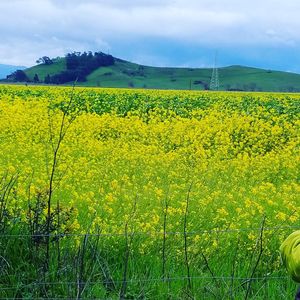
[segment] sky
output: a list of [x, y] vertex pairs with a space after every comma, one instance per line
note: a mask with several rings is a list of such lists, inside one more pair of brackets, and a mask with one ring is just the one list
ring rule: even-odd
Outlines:
[[217, 53], [217, 66], [242, 65], [300, 73], [300, 19], [298, 15], [300, 10], [300, 0], [294, 0], [178, 0], [13, 0], [0, 0], [0, 63], [5, 64], [32, 66], [38, 58], [45, 55], [51, 57], [64, 56], [67, 52], [80, 51], [101, 51], [120, 58], [145, 65], [191, 67], [213, 67], [216, 51]]

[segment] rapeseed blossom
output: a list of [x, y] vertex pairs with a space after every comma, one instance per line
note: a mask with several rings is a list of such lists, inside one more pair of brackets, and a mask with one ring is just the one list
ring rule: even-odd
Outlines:
[[[71, 209], [72, 217], [66, 220], [63, 230], [74, 233], [82, 233], [99, 229], [103, 233], [116, 234], [123, 233], [126, 223], [129, 231], [148, 234], [156, 239], [145, 239], [140, 245], [140, 254], [152, 248], [154, 252], [162, 237], [163, 225], [167, 232], [182, 233], [189, 187], [193, 183], [189, 196], [188, 231], [196, 234], [188, 239], [191, 253], [199, 253], [199, 247], [203, 247], [203, 253], [210, 254], [219, 251], [229, 254], [236, 237], [210, 236], [204, 232], [213, 230], [220, 231], [259, 228], [263, 217], [266, 217], [268, 227], [291, 226], [299, 222], [300, 125], [299, 116], [300, 95], [258, 94], [169, 91], [136, 91], [116, 89], [79, 89], [75, 91], [75, 106], [68, 116], [67, 121], [68, 130], [61, 145], [54, 184], [53, 204], [59, 199], [61, 208]], [[70, 88], [0, 86], [0, 159], [1, 173], [18, 177], [7, 208], [10, 215], [27, 209], [29, 201], [34, 201], [39, 194], [47, 194], [53, 146], [57, 140], [62, 113], [71, 93]], [[241, 236], [241, 244], [251, 252], [257, 239], [257, 232], [250, 231]], [[176, 248], [177, 258], [182, 256], [181, 235], [175, 235], [171, 240], [167, 233], [166, 238]], [[268, 250], [276, 247], [283, 237], [283, 232], [273, 237], [265, 244]], [[28, 215], [20, 212], [21, 221], [26, 222]], [[51, 209], [55, 212], [55, 204]]]

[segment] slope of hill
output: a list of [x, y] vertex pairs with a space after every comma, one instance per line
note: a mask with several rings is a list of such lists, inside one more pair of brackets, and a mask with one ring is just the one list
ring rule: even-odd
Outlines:
[[20, 66], [16, 66], [10, 65], [0, 64], [0, 79], [2, 79], [7, 78], [5, 77], [18, 69], [21, 70], [25, 69], [27, 67]]
[[48, 74], [51, 76], [59, 73], [65, 70], [66, 68], [66, 62], [64, 58], [59, 58], [54, 60], [53, 59], [53, 64], [48, 65], [42, 64], [31, 67], [25, 70], [26, 75], [27, 75], [32, 81], [35, 75], [36, 73], [42, 82]]
[[[78, 83], [78, 85], [87, 86], [116, 87], [127, 87], [159, 89], [188, 89], [199, 90], [208, 89], [212, 72], [212, 69], [206, 68], [178, 68], [145, 66], [133, 63], [116, 58], [114, 65], [99, 68], [88, 75], [86, 81]], [[231, 66], [219, 68], [220, 86], [220, 90], [235, 90], [258, 91], [270, 91], [293, 92], [300, 91], [300, 76], [299, 74], [241, 66]], [[43, 64], [32, 67], [25, 70], [26, 75], [32, 80], [36, 73], [42, 82], [48, 74], [52, 76], [66, 70], [66, 62], [64, 58], [60, 58], [55, 60], [52, 65], [45, 65]]]

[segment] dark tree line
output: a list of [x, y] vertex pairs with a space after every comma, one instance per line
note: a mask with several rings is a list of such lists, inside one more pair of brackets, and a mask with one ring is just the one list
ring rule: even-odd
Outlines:
[[17, 70], [11, 74], [7, 76], [7, 80], [9, 81], [18, 82], [30, 82], [39, 83], [40, 81], [38, 74], [35, 74], [33, 78], [33, 80], [30, 80], [26, 74], [23, 70]]
[[16, 70], [16, 71], [6, 77], [8, 79], [6, 80], [17, 82], [28, 82], [30, 81], [28, 77], [24, 71], [22, 70]]
[[113, 65], [115, 61], [113, 56], [99, 52], [91, 53], [93, 52], [84, 52], [82, 53], [78, 52], [74, 52], [66, 55], [65, 60], [66, 58], [66, 65], [67, 69], [58, 74], [45, 78], [45, 82], [49, 81], [54, 84], [60, 84], [69, 82], [77, 80], [77, 81], [82, 82], [86, 81], [86, 76], [88, 75], [100, 67]]
[[[113, 65], [115, 61], [113, 56], [99, 52], [91, 53], [93, 52], [72, 52], [74, 53], [69, 53], [65, 56], [66, 64], [66, 70], [63, 71], [57, 74], [51, 75], [53, 76], [47, 75], [42, 81], [36, 73], [32, 82], [43, 82], [47, 84], [63, 84], [69, 82], [76, 81], [82, 82], [86, 81], [86, 77], [95, 70], [100, 67]], [[7, 76], [7, 80], [18, 82], [29, 82], [31, 81], [28, 77], [25, 72], [21, 70], [18, 70], [11, 74]], [[38, 59], [36, 63], [47, 65], [53, 64], [53, 60], [46, 56], [42, 56], [44, 57]]]

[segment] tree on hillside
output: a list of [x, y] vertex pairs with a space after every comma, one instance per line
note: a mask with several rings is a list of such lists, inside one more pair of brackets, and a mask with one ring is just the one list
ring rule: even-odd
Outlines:
[[49, 65], [53, 64], [53, 60], [51, 59], [47, 56], [44, 56], [40, 58], [35, 62], [38, 64], [42, 64]]
[[29, 79], [24, 71], [20, 70], [16, 70], [16, 71], [12, 73], [13, 74], [7, 76], [7, 79], [10, 80], [17, 82], [28, 82], [29, 80]]
[[36, 84], [37, 83], [40, 81], [38, 75], [39, 74], [35, 74], [33, 80]]
[[44, 83], [48, 84], [51, 83], [51, 78], [49, 74], [48, 73], [44, 80]]
[[68, 53], [66, 56], [66, 65], [68, 70], [72, 70], [77, 69], [80, 63], [79, 61], [81, 53], [79, 52], [74, 52], [72, 53]]
[[114, 64], [114, 60], [113, 56], [105, 54], [101, 52], [95, 52], [94, 54], [91, 52], [82, 52], [84, 53], [78, 52], [74, 52], [72, 53], [68, 53], [65, 58], [66, 58], [66, 62], [67, 70], [76, 70], [86, 75], [90, 73], [96, 69], [102, 66], [107, 66], [112, 65]]
[[[87, 52], [78, 52], [68, 53], [65, 57], [66, 65], [66, 69], [58, 73], [51, 75], [47, 75], [44, 80], [45, 83], [59, 84], [63, 84], [68, 82], [77, 81], [82, 82], [86, 81], [86, 77], [94, 71], [100, 67], [113, 65], [115, 61], [114, 57], [110, 55], [99, 52], [92, 53], [91, 51]], [[42, 64], [48, 65], [53, 63], [53, 60], [46, 56], [43, 56], [37, 60], [37, 63]], [[37, 78], [33, 79], [36, 80]]]

